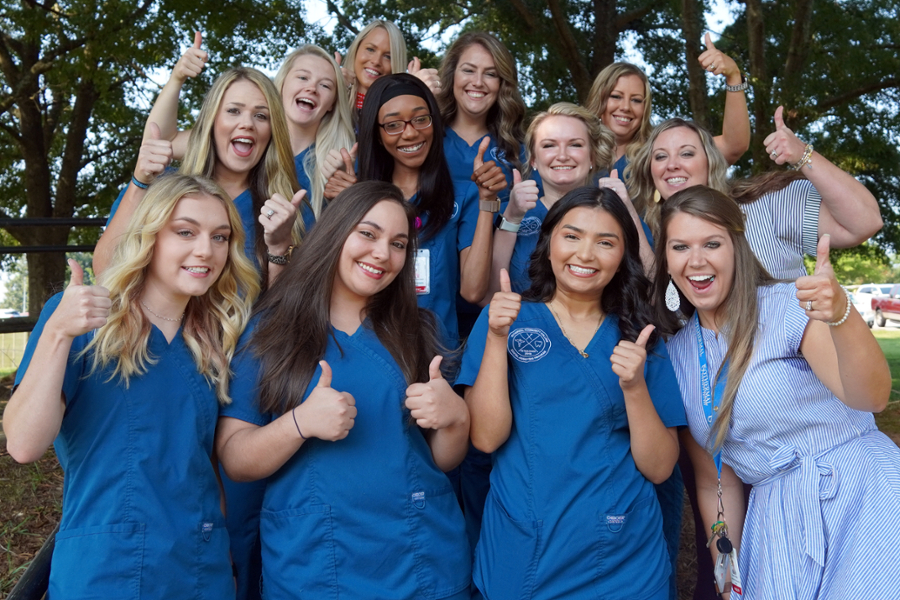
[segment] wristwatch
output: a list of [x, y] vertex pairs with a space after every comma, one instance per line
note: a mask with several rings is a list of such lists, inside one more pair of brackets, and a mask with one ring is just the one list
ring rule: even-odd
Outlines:
[[501, 206], [501, 202], [498, 198], [493, 200], [479, 200], [479, 207], [480, 211], [484, 211], [494, 213], [499, 213]]
[[284, 255], [273, 255], [267, 251], [267, 256], [268, 262], [278, 265], [284, 265], [288, 264], [294, 247], [291, 244]]
[[725, 87], [726, 91], [731, 92], [742, 92], [746, 90], [750, 87], [747, 79], [745, 75], [741, 73], [742, 82], [737, 85], [729, 85], [726, 83]]
[[499, 216], [498, 221], [496, 226], [498, 230], [516, 233], [520, 230], [521, 223], [514, 223], [509, 221], [503, 216]]

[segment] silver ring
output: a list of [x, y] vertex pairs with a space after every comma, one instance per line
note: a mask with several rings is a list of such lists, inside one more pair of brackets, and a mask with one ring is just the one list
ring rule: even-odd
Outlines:
[[775, 151], [774, 150], [771, 154], [771, 158], [774, 160], [775, 159], [777, 159], [778, 155], [779, 154]]
[[266, 213], [266, 217], [270, 220], [275, 213], [275, 211], [271, 209], [269, 209]]
[[812, 309], [812, 300], [808, 300], [806, 303], [805, 311], [811, 311]]
[[715, 63], [711, 63], [707, 68], [707, 70], [711, 72], [714, 71], [716, 67]]

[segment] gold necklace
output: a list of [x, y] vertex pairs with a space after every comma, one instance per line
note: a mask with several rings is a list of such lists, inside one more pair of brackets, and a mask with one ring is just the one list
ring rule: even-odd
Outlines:
[[[583, 358], [587, 358], [590, 356], [586, 352], [586, 345], [584, 349], [579, 349], [572, 341], [569, 337], [564, 327], [561, 319], [552, 306], [548, 301], [547, 305], [557, 321], [563, 334], [574, 348], [581, 354]], [[591, 337], [591, 341], [604, 320], [605, 316], [601, 310], [601, 314], [594, 332]], [[590, 341], [589, 339], [588, 344], [589, 346]]]

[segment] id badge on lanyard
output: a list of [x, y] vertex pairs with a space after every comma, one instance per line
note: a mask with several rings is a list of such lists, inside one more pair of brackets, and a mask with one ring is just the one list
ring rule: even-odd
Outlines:
[[430, 249], [421, 249], [416, 251], [415, 264], [415, 286], [417, 295], [421, 295], [430, 294]]
[[[726, 590], [726, 574], [730, 574], [731, 599], [743, 599], [741, 575], [739, 571], [737, 550], [729, 539], [722, 496], [721, 475], [722, 462], [720, 449], [713, 458], [717, 468], [718, 478], [717, 493], [718, 497], [717, 510], [717, 520], [713, 525], [711, 535], [707, 547], [711, 547], [714, 542], [719, 553], [714, 570], [715, 584], [720, 595]], [[728, 364], [724, 366], [713, 391], [699, 317], [696, 312], [692, 319], [697, 339], [700, 367], [702, 404], [708, 425], [712, 428], [719, 406], [719, 402], [724, 394]]]

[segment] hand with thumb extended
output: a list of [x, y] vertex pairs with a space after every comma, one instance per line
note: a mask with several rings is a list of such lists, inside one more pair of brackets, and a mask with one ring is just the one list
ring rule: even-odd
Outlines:
[[415, 383], [407, 387], [405, 405], [410, 411], [411, 416], [420, 428], [438, 430], [463, 422], [468, 416], [468, 410], [463, 400], [452, 389], [441, 373], [440, 367], [443, 357], [439, 355], [434, 357], [429, 366], [429, 381], [425, 383]]
[[778, 106], [773, 118], [776, 130], [764, 139], [764, 145], [769, 156], [776, 164], [797, 164], [801, 159], [805, 151], [806, 144], [797, 138], [791, 129], [786, 126], [784, 119], [784, 106]]
[[712, 74], [717, 75], [725, 75], [727, 84], [736, 85], [741, 83], [740, 69], [732, 58], [720, 50], [716, 48], [708, 31], [704, 37], [704, 43], [707, 49], [698, 56], [698, 61], [703, 69]]
[[146, 129], [146, 134], [139, 151], [137, 163], [133, 174], [135, 179], [147, 185], [151, 183], [164, 172], [173, 159], [173, 146], [171, 141], [162, 139], [160, 130], [156, 122], [149, 122]]
[[441, 92], [440, 78], [437, 69], [429, 68], [422, 68], [420, 59], [414, 56], [408, 65], [408, 73], [422, 80], [433, 94], [436, 96]]
[[489, 307], [489, 316], [488, 325], [490, 334], [504, 338], [508, 336], [510, 327], [517, 317], [521, 309], [521, 296], [511, 291], [511, 282], [507, 269], [500, 269], [500, 291], [496, 292], [492, 298]]
[[202, 41], [202, 33], [196, 30], [193, 45], [185, 51], [173, 70], [171, 78], [182, 84], [189, 78], [193, 78], [200, 74], [208, 60], [208, 56], [207, 52], [201, 49]]
[[848, 307], [849, 300], [846, 294], [837, 281], [830, 259], [830, 234], [824, 234], [818, 242], [816, 263], [814, 274], [798, 278], [795, 283], [797, 300], [809, 318], [825, 322], [835, 322], [842, 319]]
[[84, 278], [83, 269], [75, 260], [69, 259], [68, 263], [71, 270], [71, 277], [59, 305], [48, 321], [46, 329], [59, 331], [68, 337], [73, 338], [103, 326], [107, 321], [112, 303], [107, 289], [98, 285], [87, 286], [83, 284]]
[[510, 195], [510, 200], [504, 213], [504, 218], [511, 223], [520, 223], [527, 212], [535, 208], [539, 198], [539, 192], [537, 184], [533, 179], [523, 180], [521, 174], [517, 169], [513, 169], [513, 185]]
[[471, 179], [477, 184], [480, 200], [495, 200], [498, 192], [507, 187], [506, 178], [501, 168], [493, 161], [484, 162], [484, 155], [490, 144], [490, 140], [489, 136], [485, 136], [480, 143], [478, 151], [473, 163], [473, 172]]
[[321, 373], [317, 383], [308, 397], [294, 410], [297, 421], [297, 426], [304, 437], [309, 438], [315, 437], [327, 441], [337, 441], [345, 438], [354, 425], [357, 414], [354, 397], [346, 392], [340, 392], [332, 388], [332, 371], [327, 361], [323, 360], [319, 362]]
[[620, 387], [624, 390], [629, 389], [642, 384], [646, 385], [644, 378], [644, 366], [647, 354], [646, 347], [655, 326], [650, 324], [641, 331], [634, 343], [623, 339], [614, 349], [613, 354], [610, 358], [613, 372], [619, 376]]
[[349, 152], [344, 148], [340, 148], [341, 167], [336, 169], [327, 181], [324, 193], [324, 197], [330, 200], [335, 198], [343, 191], [356, 183], [357, 179], [354, 169], [352, 151], [356, 149], [357, 145], [355, 143], [353, 149]]
[[632, 205], [627, 189], [623, 181], [618, 176], [618, 170], [614, 168], [608, 177], [603, 177], [598, 179], [597, 184], [599, 188], [608, 188], [615, 192], [626, 205]]

